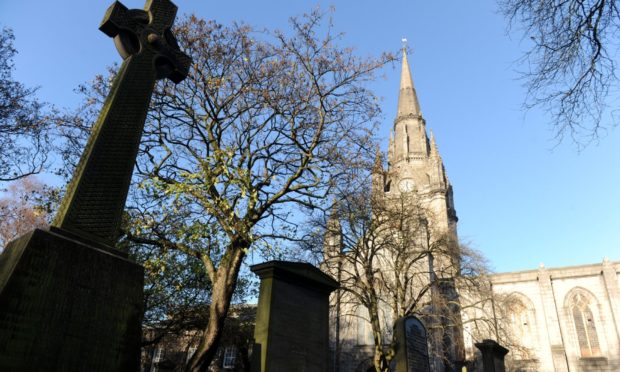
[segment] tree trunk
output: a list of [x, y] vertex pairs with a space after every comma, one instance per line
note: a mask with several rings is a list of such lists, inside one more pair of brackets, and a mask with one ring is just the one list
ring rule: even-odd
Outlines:
[[373, 299], [370, 303], [369, 316], [373, 332], [373, 340], [375, 345], [374, 360], [374, 365], [376, 372], [387, 372], [388, 368], [386, 360], [385, 352], [383, 348], [383, 336], [380, 322], [379, 317], [379, 309], [377, 297], [375, 291], [371, 289], [371, 295]]
[[208, 324], [198, 347], [194, 355], [187, 366], [186, 371], [201, 372], [207, 371], [209, 366], [215, 357], [219, 347], [219, 341], [221, 337], [225, 320], [227, 316], [232, 296], [236, 287], [239, 272], [245, 253], [243, 244], [233, 242], [229, 247], [220, 264], [216, 274], [216, 278], [213, 284]]

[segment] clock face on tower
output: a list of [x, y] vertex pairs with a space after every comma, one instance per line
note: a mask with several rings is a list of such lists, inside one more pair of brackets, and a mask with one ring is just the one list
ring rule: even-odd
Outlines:
[[399, 188], [401, 192], [410, 192], [414, 190], [414, 185], [415, 187], [414, 181], [411, 179], [405, 178], [407, 179], [402, 179], [399, 183]]

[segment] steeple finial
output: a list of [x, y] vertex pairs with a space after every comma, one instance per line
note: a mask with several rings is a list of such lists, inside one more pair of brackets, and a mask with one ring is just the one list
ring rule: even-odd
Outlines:
[[419, 103], [412, 79], [407, 56], [407, 48], [406, 39], [403, 38], [402, 64], [401, 71], [400, 90], [397, 117], [409, 115], [421, 115]]

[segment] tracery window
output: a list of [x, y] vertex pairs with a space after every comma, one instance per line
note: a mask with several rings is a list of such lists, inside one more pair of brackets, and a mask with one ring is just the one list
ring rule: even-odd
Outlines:
[[582, 357], [593, 357], [601, 355], [600, 345], [598, 337], [590, 300], [583, 292], [577, 292], [571, 299], [569, 310], [573, 321], [580, 351]]

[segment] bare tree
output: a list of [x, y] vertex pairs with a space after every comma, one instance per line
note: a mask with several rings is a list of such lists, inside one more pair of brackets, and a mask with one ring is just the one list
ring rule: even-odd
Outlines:
[[47, 159], [49, 147], [49, 139], [47, 131], [47, 122], [41, 113], [42, 105], [35, 97], [35, 89], [25, 87], [22, 83], [15, 81], [12, 75], [14, 70], [13, 58], [17, 52], [13, 46], [14, 36], [12, 30], [8, 28], [1, 28], [0, 33], [0, 181], [10, 181], [41, 172]]
[[[462, 326], [461, 313], [462, 308], [457, 291], [468, 290], [481, 294], [486, 270], [485, 262], [478, 253], [466, 247], [459, 246], [450, 232], [440, 232], [433, 229], [433, 214], [421, 204], [416, 193], [403, 193], [397, 198], [386, 198], [366, 188], [358, 192], [344, 194], [325, 225], [324, 269], [339, 279], [342, 288], [335, 294], [336, 300], [334, 305], [339, 319], [362, 317], [371, 324], [374, 349], [374, 367], [376, 371], [388, 371], [390, 363], [394, 356], [393, 324], [396, 319], [409, 315], [416, 315], [422, 318], [428, 327], [432, 345], [439, 346], [433, 348], [434, 358], [451, 363], [444, 349], [462, 347], [460, 330]], [[336, 340], [336, 354], [342, 351], [340, 340]], [[476, 303], [469, 303], [465, 306], [479, 306], [483, 299]]]
[[[125, 227], [125, 240], [165, 252], [175, 252], [200, 267], [210, 284], [208, 323], [202, 340], [190, 363], [189, 370], [204, 371], [214, 357], [243, 262], [250, 249], [270, 248], [284, 239], [297, 239], [297, 218], [292, 217], [302, 209], [320, 208], [341, 177], [349, 171], [342, 160], [358, 158], [373, 148], [369, 144], [379, 109], [377, 99], [365, 86], [376, 70], [393, 58], [389, 55], [363, 60], [354, 56], [352, 49], [339, 46], [340, 34], [335, 34], [321, 12], [315, 11], [300, 18], [292, 18], [290, 35], [277, 31], [257, 31], [246, 25], [225, 26], [191, 17], [180, 22], [175, 32], [182, 47], [195, 62], [187, 79], [178, 85], [162, 82], [157, 86], [146, 125], [136, 169], [134, 195], [128, 202], [129, 222]], [[86, 104], [75, 117], [66, 117], [59, 121], [71, 144], [80, 143], [108, 88], [109, 79], [99, 76], [92, 86], [82, 89], [87, 97]]]
[[528, 91], [525, 107], [541, 106], [551, 114], [555, 137], [559, 142], [567, 135], [579, 146], [585, 145], [594, 140], [598, 140], [603, 129], [617, 125], [615, 112], [608, 99], [609, 94], [619, 87], [616, 72], [615, 60], [618, 50], [617, 35], [620, 30], [620, 15], [617, 2], [604, 0], [582, 1], [578, 0], [556, 1], [511, 0], [498, 0], [502, 12], [509, 20], [512, 25], [517, 24], [523, 27], [527, 39], [531, 40], [532, 47], [523, 57], [527, 70], [522, 74]]

